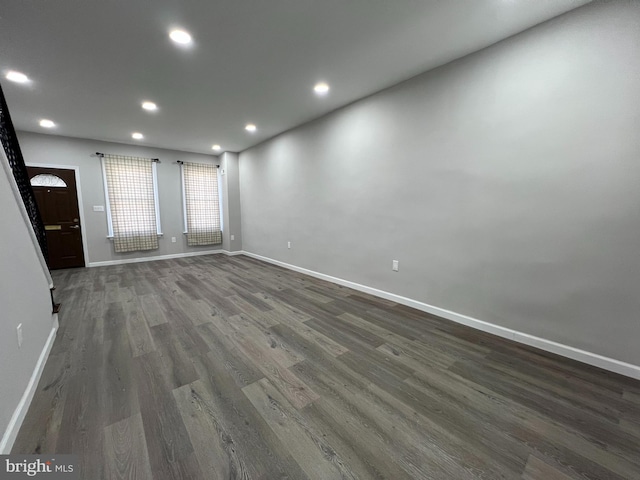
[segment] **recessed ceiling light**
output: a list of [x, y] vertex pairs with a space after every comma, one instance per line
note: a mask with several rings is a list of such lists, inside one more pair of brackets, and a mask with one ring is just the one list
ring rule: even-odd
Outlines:
[[29, 82], [29, 78], [24, 74], [20, 72], [14, 71], [10, 71], [6, 73], [6, 78], [11, 81], [18, 83], [27, 83]]
[[146, 101], [142, 103], [142, 108], [148, 111], [153, 111], [157, 110], [158, 107], [157, 106], [154, 102]]
[[327, 83], [321, 82], [322, 83], [318, 83], [314, 86], [314, 90], [317, 94], [321, 95], [324, 95], [328, 93], [330, 88], [328, 84]]
[[171, 31], [169, 35], [174, 42], [182, 45], [186, 45], [192, 43], [192, 39], [191, 35], [187, 32], [183, 30], [176, 29]]
[[212, 146], [212, 149], [215, 151], [219, 151], [221, 150], [221, 146], [217, 144], [216, 144]]
[[252, 124], [247, 124], [244, 129], [250, 132], [255, 132], [257, 129], [256, 125]]
[[39, 121], [39, 125], [42, 127], [47, 128], [51, 128], [55, 127], [55, 123], [53, 121], [46, 119], [42, 119]]
[[132, 133], [132, 139], [140, 140], [144, 138], [143, 134], [138, 132], [136, 132]]

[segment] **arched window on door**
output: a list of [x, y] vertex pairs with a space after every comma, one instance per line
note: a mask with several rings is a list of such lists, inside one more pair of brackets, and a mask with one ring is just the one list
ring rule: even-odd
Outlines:
[[58, 176], [51, 174], [39, 174], [34, 176], [30, 181], [32, 187], [51, 187], [55, 188], [62, 187], [67, 187], [66, 182]]

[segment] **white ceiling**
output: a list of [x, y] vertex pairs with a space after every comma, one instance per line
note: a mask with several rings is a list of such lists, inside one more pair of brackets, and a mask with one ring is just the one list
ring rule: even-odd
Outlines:
[[[212, 154], [211, 145], [218, 142], [225, 150], [240, 151], [355, 100], [484, 47], [586, 3], [591, 0], [132, 0], [5, 0], [0, 10], [0, 68], [3, 88], [17, 129]], [[171, 27], [182, 27], [191, 33], [195, 41], [191, 49], [178, 48], [167, 38]], [[4, 75], [10, 69], [21, 71], [33, 80], [28, 86], [5, 81]], [[331, 84], [330, 94], [322, 99], [314, 95], [311, 87], [321, 79]], [[139, 108], [142, 100], [153, 100], [161, 109], [152, 115]], [[37, 125], [41, 117], [56, 121], [56, 129], [47, 131]], [[243, 126], [251, 121], [259, 127], [255, 134], [246, 133]], [[143, 132], [145, 139], [141, 142], [130, 139], [133, 131]]]

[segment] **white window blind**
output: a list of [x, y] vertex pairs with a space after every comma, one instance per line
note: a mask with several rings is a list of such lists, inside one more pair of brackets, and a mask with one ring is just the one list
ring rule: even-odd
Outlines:
[[115, 252], [126, 252], [157, 249], [160, 226], [157, 195], [156, 163], [150, 159], [105, 154], [102, 160], [106, 195], [109, 236], [113, 238]]
[[188, 246], [221, 244], [222, 241], [217, 167], [212, 165], [189, 163], [181, 164], [182, 171], [183, 195], [187, 240]]

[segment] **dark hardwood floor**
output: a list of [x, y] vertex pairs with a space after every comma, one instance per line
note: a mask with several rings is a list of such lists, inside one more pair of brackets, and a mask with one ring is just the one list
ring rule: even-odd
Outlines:
[[79, 455], [83, 480], [114, 479], [395, 479], [640, 479], [640, 382], [504, 340], [415, 310], [248, 258], [215, 255], [117, 266], [54, 272], [58, 300], [62, 302], [60, 329], [31, 406], [12, 452], [17, 453], [75, 453]]

